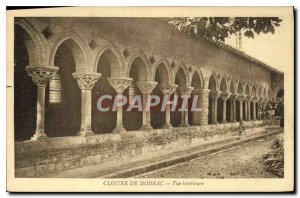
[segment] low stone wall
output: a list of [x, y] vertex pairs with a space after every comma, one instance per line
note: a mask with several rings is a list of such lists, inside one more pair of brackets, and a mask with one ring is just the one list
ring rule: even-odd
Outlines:
[[[158, 129], [151, 131], [130, 131], [123, 134], [111, 134], [97, 135], [85, 138], [79, 137], [69, 137], [51, 138], [39, 141], [27, 141], [15, 143], [15, 177], [39, 177], [46, 174], [55, 173], [76, 168], [120, 160], [143, 155], [159, 154], [166, 150], [175, 149], [200, 145], [209, 141], [220, 140], [238, 134], [238, 129], [239, 123], [229, 123], [225, 124], [202, 126], [194, 126], [186, 128], [162, 129]], [[255, 131], [266, 124], [264, 121], [253, 121], [249, 122], [245, 122], [248, 131]]]

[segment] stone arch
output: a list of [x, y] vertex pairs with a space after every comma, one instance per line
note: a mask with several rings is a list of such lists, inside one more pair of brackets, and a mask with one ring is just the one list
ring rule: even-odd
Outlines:
[[208, 89], [210, 89], [212, 91], [218, 91], [219, 89], [218, 78], [215, 72], [212, 72], [210, 76], [209, 81]]
[[[136, 81], [146, 81], [150, 79], [151, 74], [150, 70], [149, 65], [146, 60], [143, 56], [135, 56], [130, 63], [128, 74], [128, 77], [132, 78]], [[135, 74], [135, 76], [131, 76], [133, 75], [134, 72]]]
[[29, 54], [29, 65], [36, 66], [46, 66], [45, 59], [46, 54], [44, 44], [44, 40], [42, 35], [41, 34], [30, 22], [23, 18], [16, 18], [14, 22], [15, 26], [19, 26], [20, 27], [29, 35], [30, 39], [28, 39], [25, 43], [26, 46]]
[[57, 38], [53, 44], [50, 52], [49, 61], [49, 65], [52, 66], [54, 65], [54, 61], [56, 53], [58, 49], [62, 44], [66, 42], [70, 42], [72, 53], [74, 57], [76, 64], [76, 72], [83, 72], [88, 70], [89, 60], [87, 57], [87, 53], [89, 53], [88, 47], [86, 46], [84, 42], [79, 36], [72, 32], [71, 32], [64, 34]]
[[284, 96], [284, 91], [283, 87], [281, 87], [277, 88], [274, 92], [274, 98], [278, 98], [276, 97], [281, 96], [279, 97]]
[[[47, 112], [46, 110], [47, 117], [53, 117], [57, 119], [50, 119], [45, 121], [45, 128], [49, 131], [48, 134], [50, 136], [61, 136], [74, 135], [80, 130], [81, 116], [81, 90], [79, 89], [77, 81], [72, 75], [75, 72], [85, 72], [87, 66], [86, 51], [82, 48], [82, 44], [78, 40], [75, 35], [71, 33], [66, 34], [62, 35], [54, 41], [50, 53], [49, 60], [49, 65], [55, 65], [59, 67], [59, 71], [58, 72], [60, 80], [61, 97], [61, 101], [57, 104], [51, 103], [49, 100], [49, 104], [46, 106]], [[53, 82], [51, 80], [50, 84]]]
[[179, 87], [189, 87], [190, 85], [190, 83], [189, 74], [187, 70], [184, 66], [180, 65], [182, 66], [178, 66], [175, 70], [174, 72], [175, 80], [175, 84], [178, 84]]
[[225, 77], [224, 76], [221, 80], [220, 85], [220, 91], [228, 91], [228, 83]]
[[231, 93], [236, 93], [236, 90], [235, 83], [234, 79], [231, 79], [230, 83], [229, 90]]
[[120, 60], [115, 51], [110, 48], [105, 48], [101, 50], [100, 49], [96, 59], [97, 61], [96, 68], [95, 72], [101, 73], [101, 78], [96, 82], [92, 91], [92, 104], [95, 108], [92, 109], [92, 130], [96, 133], [111, 133], [115, 129], [116, 125], [117, 115], [116, 111], [112, 111], [113, 103], [114, 99], [104, 101], [106, 107], [110, 107], [108, 111], [100, 111], [96, 108], [98, 99], [102, 96], [107, 95], [115, 97], [116, 93], [115, 89], [111, 85], [108, 80], [110, 78], [118, 78], [122, 77], [121, 74], [121, 70], [122, 64], [121, 66]]
[[258, 97], [262, 97], [261, 85], [260, 87], [258, 84], [257, 88], [258, 90], [257, 91], [257, 95]]
[[249, 83], [245, 83], [245, 94], [248, 96], [250, 96], [250, 87]]
[[238, 94], [244, 94], [243, 83], [242, 82], [238, 82], [237, 91]]
[[204, 85], [203, 84], [203, 78], [202, 74], [200, 70], [196, 70], [192, 73], [191, 77], [192, 75], [191, 86], [194, 87], [196, 89], [203, 89]]
[[275, 97], [278, 98], [284, 98], [284, 90], [285, 89], [281, 88], [277, 91], [276, 90]]
[[266, 86], [265, 88], [264, 86], [263, 91], [263, 96], [262, 97], [266, 98], [267, 96]]
[[156, 63], [153, 68], [153, 79], [155, 82], [156, 75], [158, 71], [161, 76], [162, 83], [160, 83], [164, 85], [169, 84], [174, 84], [174, 79], [170, 68], [171, 68], [167, 61], [164, 59], [162, 59]]
[[103, 48], [102, 48], [98, 50], [97, 49], [96, 56], [93, 66], [94, 64], [94, 69], [93, 69], [96, 73], [98, 66], [99, 60], [102, 56], [106, 56], [110, 61], [110, 66], [112, 71], [114, 71], [111, 76], [114, 77], [121, 77], [122, 75], [122, 66], [124, 66], [125, 65], [121, 54], [117, 49], [111, 46]]
[[[158, 86], [156, 86], [152, 92], [152, 94], [160, 97], [162, 102], [164, 95], [161, 91], [161, 86], [164, 85], [168, 85], [173, 84], [172, 77], [171, 75], [170, 77], [170, 73], [168, 70], [168, 65], [165, 61], [161, 60], [155, 65], [153, 70], [154, 76], [154, 81], [158, 82]], [[151, 118], [151, 126], [155, 129], [164, 127], [166, 122], [166, 113], [165, 111], [161, 111], [161, 104], [163, 103], [159, 103], [159, 104], [153, 107], [152, 107], [150, 116]]]
[[252, 95], [253, 97], [257, 97], [257, 86], [253, 85], [252, 88]]

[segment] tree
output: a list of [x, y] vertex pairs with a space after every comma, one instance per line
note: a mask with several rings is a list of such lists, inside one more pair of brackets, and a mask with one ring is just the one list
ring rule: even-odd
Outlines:
[[273, 35], [275, 32], [275, 28], [279, 26], [282, 20], [277, 17], [233, 17], [235, 18], [227, 17], [180, 17], [169, 19], [169, 24], [173, 25], [178, 31], [184, 32], [193, 37], [199, 39], [204, 37], [210, 39], [218, 41], [225, 41], [225, 38], [229, 37], [233, 34], [235, 34], [238, 32], [243, 32], [244, 36], [251, 38], [254, 38], [255, 34], [265, 33], [266, 34], [271, 32]]
[[275, 112], [275, 118], [280, 120], [280, 126], [283, 127], [284, 121], [284, 99], [282, 98], [272, 98], [267, 101], [260, 103], [261, 115], [262, 117], [266, 117], [267, 118], [271, 116], [272, 115], [271, 112]]

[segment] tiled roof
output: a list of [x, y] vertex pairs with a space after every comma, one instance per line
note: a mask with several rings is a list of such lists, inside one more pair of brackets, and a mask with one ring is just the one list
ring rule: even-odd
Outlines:
[[242, 51], [237, 49], [237, 48], [232, 47], [232, 46], [219, 41], [214, 41], [211, 39], [205, 38], [206, 41], [215, 46], [221, 48], [234, 54], [235, 55], [239, 56], [248, 60], [252, 62], [262, 66], [268, 69], [269, 70], [273, 71], [277, 73], [283, 74], [283, 72], [276, 69], [261, 61], [249, 55]]

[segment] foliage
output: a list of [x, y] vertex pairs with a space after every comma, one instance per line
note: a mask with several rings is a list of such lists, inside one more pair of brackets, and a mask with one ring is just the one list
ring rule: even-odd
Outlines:
[[269, 153], [263, 155], [262, 158], [262, 162], [265, 166], [266, 170], [275, 174], [278, 176], [283, 178], [284, 176], [284, 140], [283, 135], [279, 135], [275, 141], [273, 142], [272, 149]]
[[282, 20], [277, 17], [179, 17], [173, 18], [168, 23], [172, 25], [178, 30], [186, 33], [198, 39], [202, 37], [218, 41], [225, 41], [225, 38], [230, 37], [230, 35], [235, 34], [238, 32], [243, 32], [244, 36], [251, 38], [254, 38], [254, 34], [267, 33], [275, 34], [275, 27], [279, 27]]
[[[271, 98], [267, 101], [260, 102], [261, 116], [266, 117], [270, 117], [271, 113], [271, 111], [276, 111], [278, 112], [283, 111], [284, 99], [282, 98]], [[278, 114], [280, 114], [279, 112]], [[279, 119], [281, 119], [280, 117]]]

